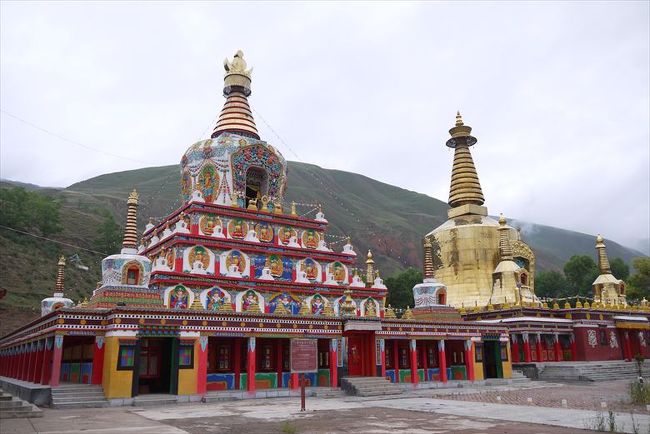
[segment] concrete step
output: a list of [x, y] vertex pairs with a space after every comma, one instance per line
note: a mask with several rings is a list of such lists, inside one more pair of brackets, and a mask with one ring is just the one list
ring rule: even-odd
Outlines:
[[52, 393], [52, 398], [61, 398], [74, 397], [85, 398], [100, 397], [104, 397], [104, 394], [102, 390], [96, 391], [86, 391], [80, 392]]
[[16, 400], [6, 401], [0, 401], [0, 410], [6, 409], [10, 409], [18, 407], [20, 407], [23, 405], [23, 401], [22, 401], [18, 399], [14, 399]]
[[101, 396], [87, 397], [80, 397], [74, 396], [63, 398], [59, 398], [53, 397], [52, 399], [52, 403], [56, 405], [57, 404], [61, 403], [74, 402], [97, 401], [105, 401], [105, 398], [102, 394]]
[[28, 411], [21, 411], [11, 410], [7, 411], [3, 410], [0, 410], [0, 419], [23, 418], [28, 418], [43, 417], [43, 412], [35, 406]]
[[12, 395], [4, 393], [2, 394], [0, 394], [0, 401], [8, 401], [12, 400]]
[[155, 396], [151, 395], [142, 395], [134, 398], [134, 406], [143, 407], [160, 406], [164, 405], [175, 404], [178, 402], [176, 396], [170, 395]]
[[60, 409], [66, 409], [89, 408], [95, 408], [110, 407], [110, 401], [103, 399], [105, 400], [95, 400], [73, 401], [53, 403], [53, 408]]

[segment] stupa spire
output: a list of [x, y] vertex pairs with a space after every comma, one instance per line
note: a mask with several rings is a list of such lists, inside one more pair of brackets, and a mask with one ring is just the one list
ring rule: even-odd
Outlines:
[[499, 248], [501, 261], [513, 260], [513, 250], [510, 241], [508, 233], [508, 229], [506, 226], [506, 220], [503, 214], [501, 214], [499, 220]]
[[447, 146], [455, 149], [454, 159], [452, 171], [450, 192], [448, 204], [453, 208], [463, 205], [470, 204], [481, 206], [484, 202], [484, 198], [477, 173], [469, 148], [477, 142], [476, 138], [470, 135], [472, 128], [464, 124], [460, 112], [457, 112], [455, 126], [449, 130], [451, 137], [446, 143]]
[[606, 251], [606, 247], [604, 243], [604, 238], [599, 234], [596, 240], [596, 247], [598, 259], [598, 264], [599, 270], [601, 275], [607, 274], [611, 274], [611, 269], [610, 265]]
[[226, 131], [260, 139], [256, 126], [247, 98], [251, 93], [251, 76], [252, 68], [247, 70], [247, 64], [243, 57], [243, 52], [239, 49], [231, 62], [227, 58], [224, 62], [225, 72], [223, 93], [226, 99], [215, 128], [212, 134], [212, 138], [215, 138]]
[[54, 296], [62, 297], [64, 290], [64, 278], [66, 261], [64, 256], [60, 256], [57, 266], [57, 273], [55, 287]]
[[367, 267], [366, 274], [366, 282], [368, 286], [372, 286], [373, 283], [375, 278], [374, 266], [374, 262], [372, 252], [368, 250], [366, 263]]
[[124, 236], [122, 246], [122, 253], [136, 253], [137, 245], [137, 211], [139, 195], [135, 189], [130, 194], [127, 203], [127, 217]]
[[425, 238], [424, 245], [424, 278], [429, 279], [434, 278], [433, 253], [432, 249], [433, 251], [432, 245], [429, 239]]

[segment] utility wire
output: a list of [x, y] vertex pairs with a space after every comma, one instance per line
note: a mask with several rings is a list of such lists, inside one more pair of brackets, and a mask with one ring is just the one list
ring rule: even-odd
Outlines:
[[85, 248], [75, 245], [55, 240], [27, 232], [8, 227], [0, 224], [0, 228], [6, 229], [12, 231], [26, 235], [45, 240], [55, 243], [82, 250], [97, 254], [104, 256], [108, 255], [105, 253]]

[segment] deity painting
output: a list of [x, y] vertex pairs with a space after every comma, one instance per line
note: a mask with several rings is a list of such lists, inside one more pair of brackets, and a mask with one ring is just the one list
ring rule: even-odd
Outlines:
[[200, 218], [199, 222], [199, 226], [202, 233], [206, 235], [210, 236], [214, 233], [216, 226], [222, 226], [222, 223], [220, 219], [212, 216], [205, 215]]
[[231, 266], [232, 265], [236, 265], [239, 272], [243, 274], [246, 269], [246, 259], [241, 252], [237, 251], [233, 251], [227, 255], [226, 260], [226, 266], [229, 271]]
[[248, 224], [241, 219], [232, 219], [228, 224], [228, 232], [232, 238], [236, 238], [243, 239], [246, 235], [248, 231]]
[[312, 259], [308, 258], [303, 260], [301, 264], [301, 271], [304, 271], [306, 273], [306, 277], [310, 280], [317, 280], [319, 276], [318, 275], [318, 268], [317, 263]]
[[282, 304], [287, 313], [297, 314], [300, 309], [300, 302], [289, 294], [285, 292], [273, 298], [269, 303], [273, 313], [281, 303]]
[[328, 267], [328, 270], [332, 275], [335, 281], [339, 282], [340, 283], [344, 282], [346, 276], [346, 272], [345, 268], [339, 261], [331, 263]]
[[288, 227], [281, 227], [279, 230], [278, 235], [279, 239], [282, 244], [287, 245], [289, 242], [291, 237], [293, 236], [297, 237], [297, 233], [294, 228]]
[[322, 315], [324, 311], [325, 305], [323, 298], [318, 294], [317, 294], [312, 297], [311, 302], [311, 310], [312, 314], [317, 315]]
[[204, 200], [209, 203], [214, 201], [215, 196], [218, 192], [219, 184], [219, 177], [216, 168], [210, 164], [206, 164], [201, 170], [198, 180], [198, 186], [203, 195]]
[[282, 258], [277, 255], [272, 255], [267, 258], [265, 266], [269, 268], [272, 276], [277, 277], [281, 277], [283, 273], [284, 268]]
[[305, 230], [302, 234], [302, 241], [303, 247], [314, 249], [317, 247], [320, 240], [320, 236], [319, 233], [313, 230]]
[[175, 309], [187, 309], [189, 304], [189, 293], [187, 289], [181, 285], [177, 285], [170, 293], [170, 298], [169, 307]]
[[375, 301], [370, 298], [365, 301], [365, 316], [368, 317], [375, 317], [377, 316], [376, 307]]
[[192, 179], [190, 174], [188, 171], [184, 171], [181, 178], [181, 191], [183, 196], [186, 200], [189, 199], [192, 193]]
[[261, 222], [256, 225], [255, 229], [258, 239], [263, 242], [269, 242], [273, 240], [273, 229], [267, 222]]
[[218, 288], [215, 288], [207, 292], [207, 298], [206, 309], [212, 311], [218, 311], [224, 304], [229, 302], [226, 293]]
[[207, 270], [210, 264], [210, 256], [208, 252], [205, 247], [201, 246], [194, 246], [190, 251], [188, 256], [189, 264], [192, 270]]
[[252, 310], [259, 309], [259, 302], [258, 297], [254, 291], [250, 290], [242, 297], [242, 311], [247, 311]]

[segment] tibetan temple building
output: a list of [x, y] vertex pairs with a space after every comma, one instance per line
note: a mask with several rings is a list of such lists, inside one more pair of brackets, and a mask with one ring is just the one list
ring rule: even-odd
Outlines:
[[[647, 347], [649, 311], [644, 307], [630, 308], [625, 301], [625, 285], [611, 275], [602, 238], [596, 241], [601, 274], [594, 284], [595, 302], [547, 306], [534, 295], [535, 255], [505, 218], [490, 218], [469, 148], [477, 142], [459, 114], [447, 145], [455, 150], [449, 204], [449, 219], [424, 237], [424, 281], [413, 288], [415, 306], [398, 317], [386, 302], [387, 288], [379, 278], [370, 252], [359, 260], [349, 237], [341, 251], [333, 251], [326, 242], [327, 220], [320, 207], [312, 218], [297, 213], [295, 204], [284, 202], [288, 165], [278, 150], [260, 138], [248, 101], [251, 91], [251, 74], [240, 50], [226, 65], [223, 93], [226, 100], [211, 137], [191, 145], [181, 158], [181, 207], [157, 223], [150, 221], [139, 238], [137, 227], [138, 194], [134, 190], [128, 198], [125, 234], [121, 251], [102, 260], [102, 280], [88, 302], [77, 305], [65, 297], [64, 274], [65, 260], [61, 257], [53, 296], [42, 301], [42, 317], [0, 339], [0, 383], [16, 379], [55, 388], [67, 382], [101, 385], [104, 396], [116, 405], [131, 403], [138, 395], [167, 394], [189, 400], [224, 391], [256, 391], [298, 388], [298, 376], [290, 370], [290, 344], [292, 337], [317, 339], [318, 370], [306, 375], [310, 387], [339, 387], [346, 377], [376, 377], [417, 387], [430, 387], [451, 381], [478, 381], [488, 378], [510, 378], [513, 362], [628, 359], [638, 352], [650, 357]], [[356, 271], [358, 262], [366, 269], [362, 276]]]

